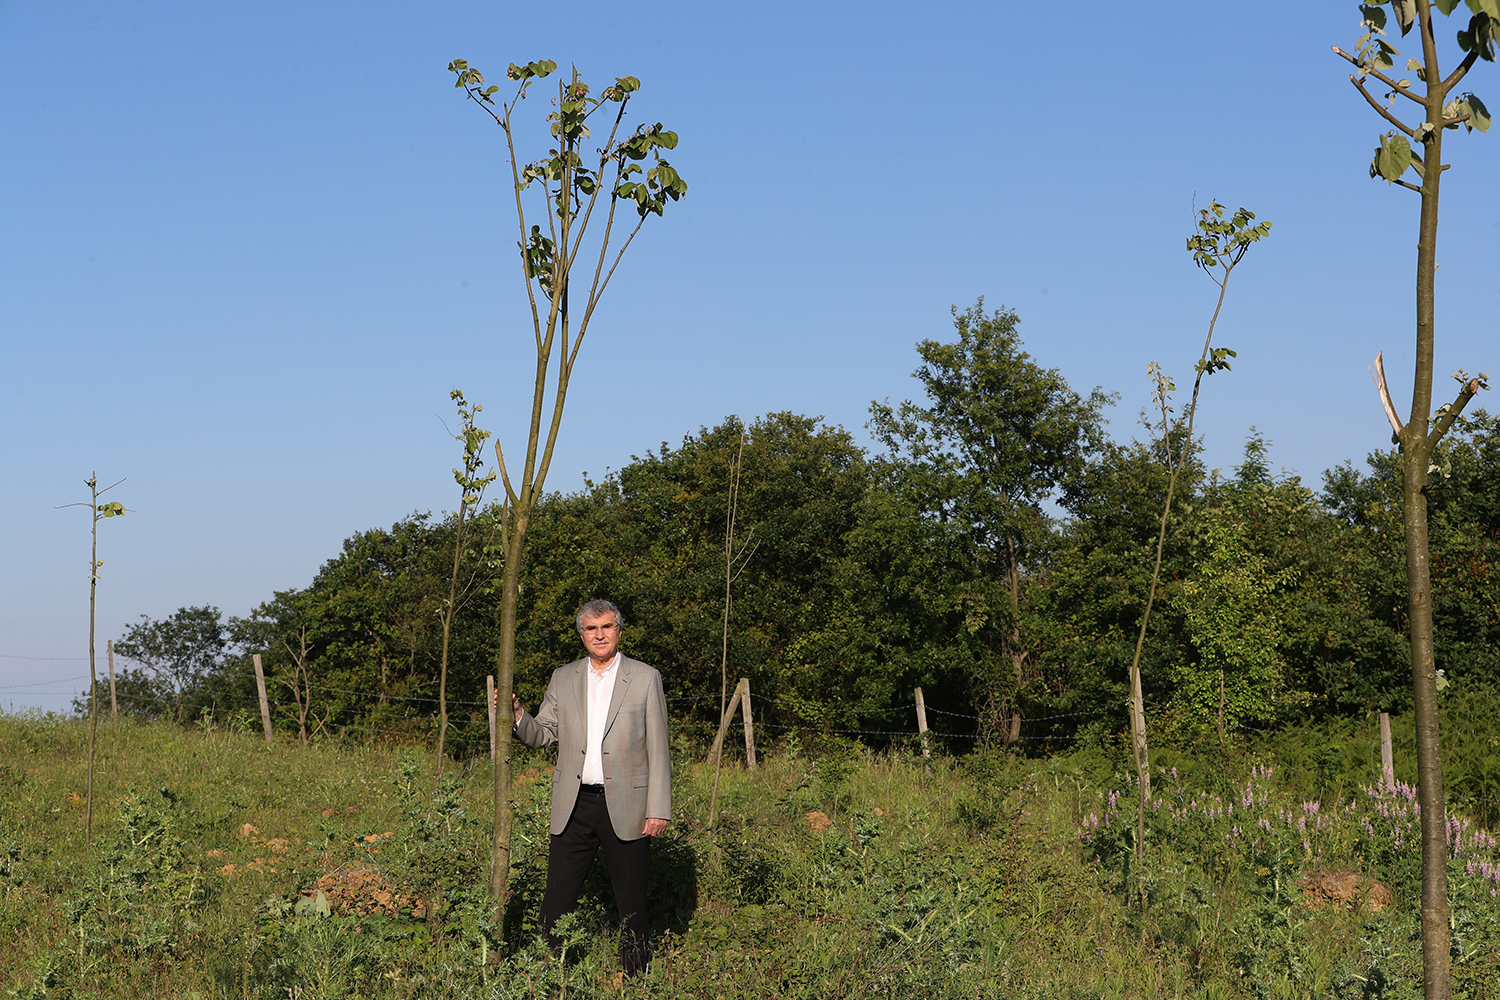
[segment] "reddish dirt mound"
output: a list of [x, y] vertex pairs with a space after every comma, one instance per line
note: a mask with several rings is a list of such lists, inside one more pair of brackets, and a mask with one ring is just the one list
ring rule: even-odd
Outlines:
[[814, 834], [820, 834], [833, 825], [831, 818], [819, 810], [812, 810], [805, 814], [804, 819], [807, 829]]
[[417, 920], [426, 917], [427, 903], [402, 892], [382, 874], [369, 869], [348, 869], [328, 873], [322, 876], [314, 886], [301, 891], [301, 896], [314, 897], [320, 889], [327, 898], [332, 912], [339, 915], [367, 915], [379, 913], [394, 916], [405, 911]]
[[1389, 908], [1394, 904], [1394, 895], [1390, 889], [1377, 881], [1352, 871], [1326, 871], [1316, 873], [1297, 883], [1304, 893], [1303, 905], [1309, 909], [1322, 909], [1329, 906], [1352, 910], [1362, 907], [1376, 913]]

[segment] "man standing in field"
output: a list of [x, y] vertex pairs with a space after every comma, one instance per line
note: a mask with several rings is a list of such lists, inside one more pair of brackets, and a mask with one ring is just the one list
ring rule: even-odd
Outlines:
[[665, 831], [671, 817], [671, 775], [665, 699], [659, 671], [618, 653], [624, 621], [614, 603], [593, 599], [578, 612], [575, 622], [588, 656], [555, 670], [536, 716], [529, 715], [513, 695], [515, 733], [523, 743], [537, 749], [556, 742], [559, 751], [553, 781], [547, 885], [539, 916], [540, 926], [555, 950], [559, 944], [550, 931], [558, 918], [574, 909], [597, 849], [604, 849], [621, 923], [620, 961], [627, 976], [644, 972], [649, 961], [649, 920], [646, 895], [650, 838]]

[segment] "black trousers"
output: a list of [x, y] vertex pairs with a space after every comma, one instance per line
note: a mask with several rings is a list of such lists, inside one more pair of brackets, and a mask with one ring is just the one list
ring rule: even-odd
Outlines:
[[552, 934], [552, 926], [559, 917], [573, 911], [598, 849], [603, 847], [621, 923], [620, 961], [627, 976], [644, 972], [649, 961], [649, 917], [647, 905], [647, 878], [650, 838], [642, 836], [625, 842], [619, 839], [613, 830], [603, 793], [581, 790], [565, 831], [550, 838], [547, 884], [539, 915], [539, 924], [554, 952], [561, 944]]

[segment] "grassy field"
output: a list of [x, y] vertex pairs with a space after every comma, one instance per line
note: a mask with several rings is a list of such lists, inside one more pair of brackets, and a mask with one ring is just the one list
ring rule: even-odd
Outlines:
[[[505, 940], [500, 942], [484, 893], [490, 807], [488, 761], [449, 764], [442, 780], [424, 747], [275, 744], [241, 733], [119, 723], [101, 727], [92, 849], [84, 846], [85, 725], [57, 718], [0, 718], [0, 987], [15, 997], [582, 997], [628, 995], [656, 997], [1420, 997], [1417, 845], [1409, 789], [1374, 779], [1315, 780], [1266, 748], [1200, 757], [1162, 750], [1145, 857], [1132, 852], [1135, 791], [1118, 756], [1102, 749], [1039, 761], [984, 754], [924, 763], [904, 754], [872, 755], [851, 744], [774, 747], [756, 771], [725, 765], [715, 829], [708, 828], [712, 774], [679, 746], [676, 823], [653, 846], [654, 965], [643, 981], [618, 982], [611, 897], [602, 871], [592, 876], [564, 964], [536, 946], [533, 919], [544, 876], [548, 775], [543, 755], [518, 761], [518, 833]], [[1500, 908], [1494, 839], [1476, 825], [1455, 818], [1450, 843], [1456, 938], [1455, 997], [1500, 997]], [[1355, 773], [1369, 748], [1351, 749]]]

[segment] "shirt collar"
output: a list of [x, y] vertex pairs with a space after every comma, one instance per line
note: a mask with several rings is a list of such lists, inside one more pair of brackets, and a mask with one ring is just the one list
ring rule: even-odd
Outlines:
[[617, 650], [616, 654], [610, 663], [602, 672], [594, 669], [592, 664], [592, 660], [588, 660], [586, 664], [586, 670], [593, 676], [600, 679], [608, 675], [618, 667], [621, 661], [622, 654]]

